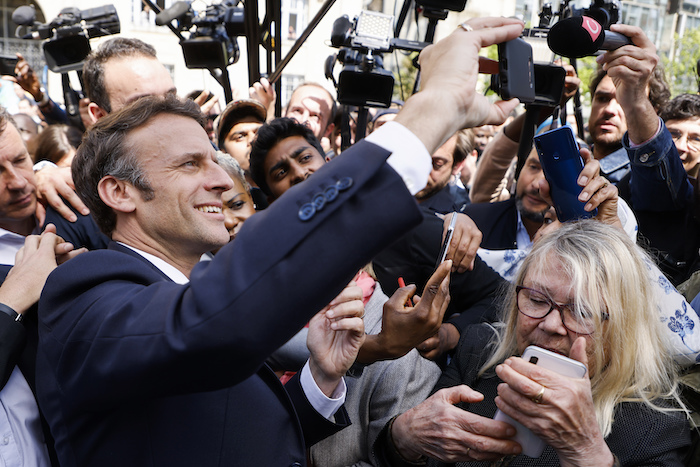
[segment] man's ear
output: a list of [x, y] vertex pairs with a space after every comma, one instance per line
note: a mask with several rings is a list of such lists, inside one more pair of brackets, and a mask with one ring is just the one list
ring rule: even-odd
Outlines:
[[332, 133], [335, 127], [335, 124], [333, 123], [329, 123], [325, 130], [323, 135], [321, 136], [327, 138], [328, 138], [330, 143], [331, 139]]
[[129, 213], [134, 211], [136, 207], [132, 197], [135, 195], [139, 196], [135, 187], [123, 180], [116, 179], [114, 176], [109, 175], [102, 178], [98, 183], [98, 193], [103, 202], [109, 207], [116, 211], [120, 212]]
[[459, 176], [467, 161], [466, 162], [466, 159], [458, 163], [453, 164], [452, 171], [452, 175], [454, 175]]
[[91, 101], [88, 105], [88, 114], [92, 121], [92, 124], [96, 123], [99, 119], [107, 115], [109, 113], [95, 103]]

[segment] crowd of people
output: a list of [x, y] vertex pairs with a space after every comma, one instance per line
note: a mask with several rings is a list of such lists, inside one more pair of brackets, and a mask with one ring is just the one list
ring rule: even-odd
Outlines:
[[[700, 437], [696, 432], [700, 347], [700, 187], [700, 95], [670, 96], [654, 45], [638, 27], [612, 25], [612, 30], [630, 38], [630, 44], [601, 54], [590, 89], [592, 103], [577, 190], [590, 219], [559, 222], [536, 150], [516, 169], [524, 118], [517, 99], [495, 101], [477, 91], [481, 48], [519, 37], [524, 23], [514, 18], [473, 18], [420, 54], [421, 92], [371, 115], [366, 138], [354, 142], [355, 125], [345, 128], [334, 95], [317, 82], [299, 85], [276, 117], [274, 87], [265, 78], [251, 86], [247, 97], [221, 106], [211, 92], [198, 90], [181, 97], [153, 47], [138, 39], [118, 37], [104, 41], [84, 62], [80, 123], [49, 97], [28, 63], [20, 55], [12, 80], [34, 100], [43, 120], [0, 109], [0, 400], [0, 457], [7, 466], [413, 466], [417, 465], [530, 466], [692, 466], [700, 462]], [[584, 365], [583, 377], [568, 377], [520, 357], [528, 346], [538, 346]], [[525, 455], [521, 436], [525, 428], [547, 445], [538, 458]], [[561, 107], [581, 84], [572, 67], [563, 64], [567, 74]], [[556, 128], [555, 108], [541, 111], [542, 129]], [[498, 410], [518, 424], [493, 418]]]

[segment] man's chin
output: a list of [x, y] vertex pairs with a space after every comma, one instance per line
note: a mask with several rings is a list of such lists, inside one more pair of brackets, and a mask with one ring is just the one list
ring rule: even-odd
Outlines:
[[516, 198], [516, 206], [522, 218], [535, 222], [543, 223], [545, 218], [545, 214], [549, 211], [549, 205], [544, 205], [544, 208], [541, 210], [532, 209], [525, 207], [522, 198]]

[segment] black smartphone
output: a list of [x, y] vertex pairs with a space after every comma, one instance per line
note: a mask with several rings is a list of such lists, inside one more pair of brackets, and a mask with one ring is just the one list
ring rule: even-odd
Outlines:
[[15, 67], [19, 59], [15, 56], [4, 55], [0, 55], [0, 75], [6, 75], [15, 76]]
[[564, 126], [533, 137], [545, 177], [550, 185], [550, 194], [555, 207], [558, 219], [562, 222], [592, 217], [597, 215], [597, 208], [590, 212], [584, 210], [585, 203], [579, 201], [578, 197], [582, 189], [577, 183], [579, 175], [584, 166], [571, 128]]
[[[513, 98], [517, 98], [523, 103], [531, 103], [535, 101], [535, 83], [533, 55], [531, 45], [521, 38], [517, 38], [498, 45], [499, 67], [499, 72], [492, 80], [492, 86], [504, 101]], [[496, 87], [493, 86], [493, 81], [496, 81]]]

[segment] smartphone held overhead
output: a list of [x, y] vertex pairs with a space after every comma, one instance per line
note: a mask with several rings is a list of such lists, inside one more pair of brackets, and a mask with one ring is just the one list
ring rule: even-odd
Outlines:
[[544, 133], [534, 137], [535, 146], [538, 153], [544, 175], [550, 187], [550, 193], [559, 221], [564, 222], [597, 216], [597, 209], [590, 211], [584, 210], [585, 202], [578, 199], [582, 189], [577, 182], [579, 176], [584, 166], [580, 153], [572, 131], [569, 127], [564, 126]]

